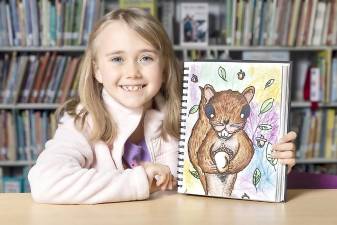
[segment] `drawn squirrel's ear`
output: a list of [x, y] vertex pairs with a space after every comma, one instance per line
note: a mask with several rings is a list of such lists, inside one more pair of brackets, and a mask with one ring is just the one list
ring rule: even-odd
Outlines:
[[201, 97], [205, 96], [204, 95], [204, 88], [200, 86], [199, 87], [201, 93]]
[[203, 89], [203, 95], [206, 100], [206, 103], [208, 103], [210, 99], [214, 96], [216, 91], [214, 90], [213, 86], [212, 86], [208, 84], [206, 84]]
[[255, 88], [252, 86], [250, 86], [246, 88], [242, 93], [246, 99], [248, 103], [253, 99], [255, 92]]

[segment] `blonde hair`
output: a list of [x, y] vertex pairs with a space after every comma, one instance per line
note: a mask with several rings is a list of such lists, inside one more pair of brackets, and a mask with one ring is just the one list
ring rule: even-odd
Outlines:
[[[77, 74], [80, 78], [78, 91], [79, 93], [79, 98], [74, 98], [69, 100], [62, 105], [59, 110], [59, 116], [65, 111], [70, 115], [74, 117], [75, 123], [78, 129], [82, 130], [84, 129], [87, 116], [90, 115], [93, 125], [90, 129], [89, 134], [89, 139], [93, 142], [100, 140], [111, 144], [116, 136], [117, 128], [115, 122], [105, 107], [101, 93], [104, 86], [95, 79], [95, 74], [94, 65], [96, 54], [95, 49], [95, 40], [99, 33], [112, 21], [123, 21], [132, 29], [152, 45], [156, 49], [158, 49], [162, 58], [163, 66], [163, 84], [160, 90], [161, 95], [164, 97], [166, 110], [162, 128], [162, 135], [165, 139], [169, 135], [178, 138], [179, 133], [180, 97], [181, 91], [181, 87], [179, 67], [170, 41], [165, 31], [157, 19], [140, 9], [133, 8], [121, 9], [106, 14], [95, 26], [89, 37], [88, 46], [82, 59]], [[81, 105], [80, 110], [76, 111], [79, 103]]]

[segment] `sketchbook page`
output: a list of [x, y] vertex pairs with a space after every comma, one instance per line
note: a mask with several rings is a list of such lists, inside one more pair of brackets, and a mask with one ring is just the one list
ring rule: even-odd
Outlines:
[[282, 70], [290, 67], [290, 63], [239, 61], [230, 61], [226, 62], [184, 62], [184, 74], [181, 126], [181, 135], [179, 146], [178, 192], [190, 194], [263, 201], [282, 201], [284, 196], [285, 166], [281, 165], [278, 160], [271, 157], [272, 146], [287, 131], [284, 125], [287, 121], [287, 111], [285, 106], [289, 101], [289, 94], [284, 94], [284, 90], [289, 87], [288, 77], [285, 81], [282, 77]]

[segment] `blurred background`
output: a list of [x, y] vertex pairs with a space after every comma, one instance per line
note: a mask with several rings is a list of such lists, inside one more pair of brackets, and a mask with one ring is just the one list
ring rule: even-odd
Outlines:
[[[139, 7], [156, 17], [163, 25], [173, 44], [177, 59], [181, 62], [188, 60], [247, 60], [251, 59], [260, 60], [293, 61], [291, 84], [291, 110], [290, 129], [298, 132], [297, 147], [297, 164], [294, 171], [327, 175], [337, 175], [337, 119], [336, 115], [337, 103], [337, 0], [211, 0], [207, 1], [147, 0], [0, 0], [0, 192], [30, 192], [27, 177], [28, 170], [34, 164], [46, 141], [52, 137], [57, 126], [55, 111], [65, 100], [76, 95], [78, 84], [77, 69], [92, 29], [96, 21], [107, 12], [120, 8]], [[299, 178], [299, 182], [305, 183], [307, 178]]]

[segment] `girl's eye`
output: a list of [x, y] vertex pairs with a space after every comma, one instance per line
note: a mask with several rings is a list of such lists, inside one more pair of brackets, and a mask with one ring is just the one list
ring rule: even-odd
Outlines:
[[140, 60], [141, 63], [148, 63], [153, 61], [154, 59], [150, 56], [143, 56]]
[[115, 57], [111, 59], [112, 62], [117, 63], [122, 63], [123, 61], [122, 57]]

